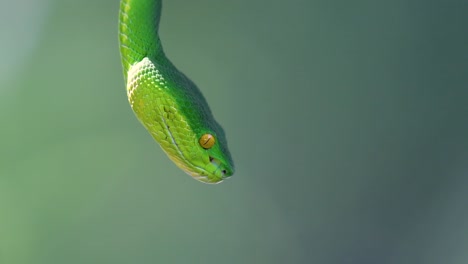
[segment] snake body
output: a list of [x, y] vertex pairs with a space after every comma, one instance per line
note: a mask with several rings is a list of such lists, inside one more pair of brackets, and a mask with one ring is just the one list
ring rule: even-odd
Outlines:
[[165, 55], [158, 34], [158, 29], [161, 11], [161, 0], [121, 0], [120, 4], [119, 25], [119, 37], [121, 58], [129, 103], [136, 116], [172, 161], [193, 178], [206, 183], [218, 183], [235, 173], [231, 156], [228, 149], [225, 134], [222, 128], [215, 120], [205, 99], [200, 91], [194, 83], [175, 67]]

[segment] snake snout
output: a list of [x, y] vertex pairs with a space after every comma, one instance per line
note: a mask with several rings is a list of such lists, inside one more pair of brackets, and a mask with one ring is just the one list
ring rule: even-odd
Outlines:
[[224, 164], [219, 160], [213, 157], [209, 156], [210, 163], [214, 166], [215, 170], [213, 173], [223, 178], [224, 178], [228, 177], [232, 175], [232, 173], [229, 173], [229, 171], [225, 164]]

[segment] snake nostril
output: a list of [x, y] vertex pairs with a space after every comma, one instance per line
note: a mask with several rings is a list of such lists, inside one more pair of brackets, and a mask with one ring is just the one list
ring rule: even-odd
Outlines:
[[226, 170], [222, 170], [222, 174], [225, 175], [226, 174]]
[[215, 159], [213, 157], [209, 156], [209, 161], [211, 162]]

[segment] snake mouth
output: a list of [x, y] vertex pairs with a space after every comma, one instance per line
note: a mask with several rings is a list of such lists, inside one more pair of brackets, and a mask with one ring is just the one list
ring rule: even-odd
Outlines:
[[191, 168], [184, 163], [176, 157], [171, 155], [168, 155], [170, 159], [174, 161], [183, 171], [195, 179], [204, 183], [209, 184], [219, 184], [233, 174], [229, 172], [223, 164], [222, 162], [215, 158], [209, 156], [209, 163], [206, 163], [206, 166], [202, 167], [197, 166], [189, 162], [195, 169]]

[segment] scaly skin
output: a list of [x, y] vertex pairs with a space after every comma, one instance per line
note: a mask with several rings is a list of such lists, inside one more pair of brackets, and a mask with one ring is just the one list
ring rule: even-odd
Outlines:
[[[233, 163], [228, 149], [224, 131], [214, 118], [205, 99], [194, 83], [178, 70], [174, 66], [165, 56], [158, 35], [158, 28], [161, 10], [161, 0], [121, 0], [120, 5], [119, 34], [121, 56], [129, 102], [136, 116], [162, 148], [171, 160], [187, 173], [198, 180], [207, 183], [218, 183], [233, 174], [234, 170]], [[205, 134], [213, 135], [215, 142], [213, 146], [201, 146], [200, 139]]]

